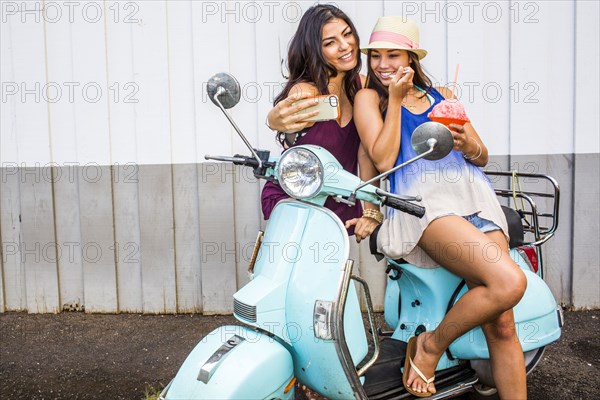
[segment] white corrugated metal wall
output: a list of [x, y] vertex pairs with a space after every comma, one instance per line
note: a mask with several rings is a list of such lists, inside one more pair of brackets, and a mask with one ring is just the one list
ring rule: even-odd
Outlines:
[[[2, 241], [2, 270], [0, 276], [0, 311], [58, 312], [66, 306], [91, 312], [189, 312], [222, 313], [231, 311], [231, 294], [248, 280], [245, 271], [250, 250], [262, 221], [259, 204], [259, 183], [246, 172], [227, 165], [204, 162], [204, 154], [238, 154], [246, 151], [223, 117], [204, 95], [205, 82], [216, 71], [230, 71], [243, 86], [243, 101], [232, 112], [252, 144], [278, 152], [272, 133], [263, 126], [264, 117], [283, 80], [280, 61], [302, 12], [315, 2], [111, 1], [78, 1], [2, 1], [1, 54], [2, 91], [0, 232]], [[599, 307], [598, 242], [598, 26], [598, 3], [585, 1], [521, 2], [484, 2], [338, 1], [338, 5], [351, 16], [364, 43], [378, 16], [404, 14], [417, 20], [422, 28], [421, 44], [431, 52], [424, 62], [430, 74], [443, 85], [452, 79], [456, 63], [460, 63], [459, 95], [499, 165], [547, 172], [557, 177], [562, 187], [561, 227], [546, 255], [548, 281], [559, 301], [581, 307]], [[382, 307], [385, 278], [381, 267], [363, 250], [353, 249], [362, 275], [370, 281], [377, 306]]]

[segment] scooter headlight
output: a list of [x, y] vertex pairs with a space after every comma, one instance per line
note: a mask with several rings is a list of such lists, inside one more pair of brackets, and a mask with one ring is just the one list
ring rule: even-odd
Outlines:
[[279, 160], [278, 169], [279, 184], [289, 196], [301, 199], [306, 199], [315, 196], [320, 190], [323, 184], [324, 169], [322, 163], [316, 155], [307, 149], [301, 148], [292, 148], [285, 152]]

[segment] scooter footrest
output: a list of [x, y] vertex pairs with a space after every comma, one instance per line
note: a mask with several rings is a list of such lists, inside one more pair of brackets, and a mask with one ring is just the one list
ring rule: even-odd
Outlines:
[[402, 387], [402, 375], [400, 369], [403, 365], [407, 347], [407, 343], [405, 342], [390, 338], [385, 338], [380, 343], [380, 354], [378, 359], [375, 364], [368, 369], [365, 375], [365, 380], [364, 387], [367, 394], [375, 393], [392, 389], [397, 388], [398, 386]]
[[[404, 342], [393, 339], [385, 339], [381, 341], [381, 354], [377, 362], [366, 372], [365, 379], [364, 388], [370, 400], [397, 399], [407, 399], [413, 397], [403, 388], [401, 368], [403, 367], [407, 344]], [[431, 399], [440, 399], [459, 394], [470, 390], [472, 385], [477, 381], [476, 373], [468, 367], [459, 366], [442, 371], [437, 371], [435, 383], [437, 391], [436, 395], [429, 398]]]

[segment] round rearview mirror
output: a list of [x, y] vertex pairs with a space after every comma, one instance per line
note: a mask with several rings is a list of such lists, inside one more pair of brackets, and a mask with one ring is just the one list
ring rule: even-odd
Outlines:
[[451, 132], [446, 126], [436, 122], [426, 122], [417, 127], [414, 131], [411, 138], [411, 144], [415, 152], [419, 155], [424, 153], [430, 149], [433, 144], [434, 151], [423, 158], [430, 160], [438, 160], [443, 158], [450, 153], [453, 147], [453, 137]]
[[217, 106], [216, 97], [225, 110], [231, 108], [239, 102], [241, 93], [240, 86], [238, 82], [231, 74], [222, 72], [216, 74], [210, 78], [207, 84], [207, 92], [212, 102]]

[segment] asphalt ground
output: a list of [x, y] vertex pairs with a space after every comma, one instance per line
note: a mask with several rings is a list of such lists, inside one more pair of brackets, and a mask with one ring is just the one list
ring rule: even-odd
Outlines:
[[[74, 312], [54, 315], [42, 314], [6, 313], [0, 315], [0, 399], [146, 399], [146, 393], [154, 393], [170, 381], [189, 352], [201, 338], [219, 325], [236, 323], [232, 316], [174, 315], [99, 315]], [[565, 325], [560, 339], [548, 347], [540, 364], [528, 377], [528, 394], [530, 399], [600, 399], [600, 310], [590, 311], [565, 311]]]

